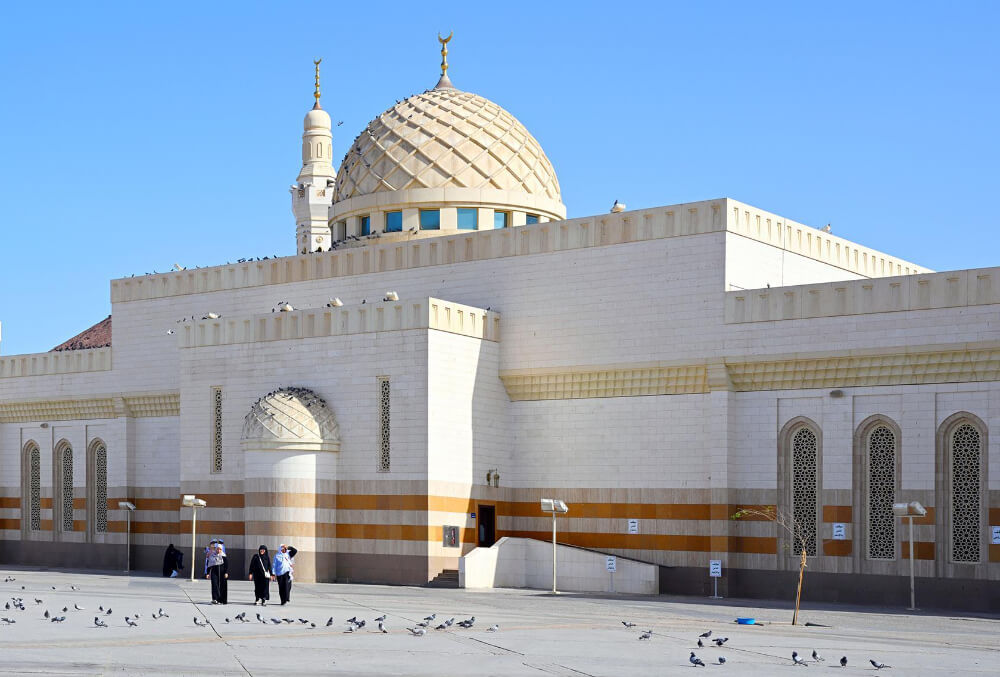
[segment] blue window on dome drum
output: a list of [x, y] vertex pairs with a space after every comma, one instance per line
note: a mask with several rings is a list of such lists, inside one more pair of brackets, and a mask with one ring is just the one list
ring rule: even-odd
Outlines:
[[385, 232], [402, 232], [402, 211], [394, 211], [385, 213]]
[[494, 229], [500, 229], [509, 227], [509, 212], [499, 211], [494, 211]]
[[370, 216], [364, 216], [360, 218], [361, 224], [361, 235], [370, 235]]
[[457, 211], [457, 225], [458, 229], [467, 230], [476, 230], [478, 227], [478, 209], [474, 208], [459, 208]]
[[440, 210], [421, 210], [419, 216], [421, 230], [440, 230]]
[[539, 223], [539, 216], [536, 214], [532, 214], [528, 213], [530, 214], [526, 214], [526, 225], [535, 224]]

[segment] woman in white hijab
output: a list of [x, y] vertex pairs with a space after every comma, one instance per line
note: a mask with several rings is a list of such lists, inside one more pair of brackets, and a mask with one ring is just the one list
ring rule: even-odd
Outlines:
[[227, 591], [228, 567], [227, 558], [221, 545], [217, 544], [214, 552], [209, 555], [208, 562], [208, 572], [205, 577], [211, 580], [212, 596], [212, 604], [227, 604]]

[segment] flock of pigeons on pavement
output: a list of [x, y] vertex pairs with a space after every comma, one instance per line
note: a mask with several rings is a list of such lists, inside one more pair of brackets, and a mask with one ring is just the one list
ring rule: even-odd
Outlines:
[[[457, 622], [454, 617], [438, 622], [437, 613], [432, 613], [413, 626], [405, 629], [413, 636], [424, 636], [429, 630], [446, 631], [457, 629], [472, 629], [476, 622], [475, 616]], [[88, 610], [74, 601], [71, 611], [68, 605], [54, 612], [44, 606], [44, 599], [30, 595], [28, 599], [37, 607], [44, 609], [41, 618], [51, 623], [64, 623], [69, 615]], [[7, 615], [0, 617], [0, 624], [8, 625], [17, 623], [15, 612], [26, 612], [28, 607], [24, 597], [13, 596], [3, 605]], [[256, 612], [256, 622], [267, 625], [295, 625], [316, 628], [318, 624], [306, 618], [266, 617]], [[106, 629], [118, 625], [112, 608], [99, 605], [93, 620], [94, 627]], [[700, 634], [696, 640], [697, 649], [702, 650], [709, 644], [714, 644], [718, 650], [727, 645], [729, 637], [712, 637], [712, 630]], [[821, 663], [826, 660], [814, 649], [811, 662], [795, 651], [790, 654], [793, 666], [808, 666], [812, 663]], [[368, 627], [367, 620], [354, 617], [344, 620], [345, 633], [353, 633], [361, 631]], [[145, 620], [140, 612], [121, 616], [127, 628], [138, 628]], [[376, 628], [368, 631], [386, 634], [390, 633], [384, 614], [373, 619]], [[245, 611], [224, 619], [224, 624], [252, 623]], [[692, 650], [689, 657], [690, 664], [694, 667], [705, 667], [706, 663]], [[160, 607], [148, 617], [154, 621], [171, 617]], [[193, 624], [198, 627], [208, 627], [214, 624], [209, 620], [193, 616]], [[651, 640], [654, 635], [652, 629], [641, 632], [638, 638], [641, 642]], [[868, 659], [872, 666], [877, 670], [893, 667], [876, 660]], [[627, 629], [636, 628], [636, 623], [622, 620], [622, 625]], [[497, 632], [501, 629], [497, 623], [486, 628], [486, 632]], [[718, 656], [715, 665], [726, 665], [726, 656]], [[839, 662], [841, 667], [848, 667], [848, 657], [842, 656]], [[335, 619], [331, 617], [324, 623], [327, 628], [336, 625]], [[7, 576], [3, 583], [15, 582], [15, 577]], [[68, 589], [75, 592], [81, 589], [72, 584]], [[50, 586], [52, 591], [56, 591], [56, 586]]]

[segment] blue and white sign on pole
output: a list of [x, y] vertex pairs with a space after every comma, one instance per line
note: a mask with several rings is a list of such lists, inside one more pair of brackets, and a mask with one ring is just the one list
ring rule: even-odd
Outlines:
[[718, 595], [718, 580], [722, 575], [722, 564], [721, 560], [710, 560], [709, 567], [709, 574], [713, 581], [713, 588], [714, 592], [712, 596], [709, 597], [712, 599], [721, 599], [722, 597]]

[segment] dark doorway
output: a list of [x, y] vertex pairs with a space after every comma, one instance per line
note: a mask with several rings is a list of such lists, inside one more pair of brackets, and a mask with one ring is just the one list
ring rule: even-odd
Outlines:
[[491, 505], [484, 505], [480, 504], [478, 507], [478, 518], [477, 522], [478, 544], [479, 547], [490, 547], [496, 542], [496, 523], [495, 506]]

